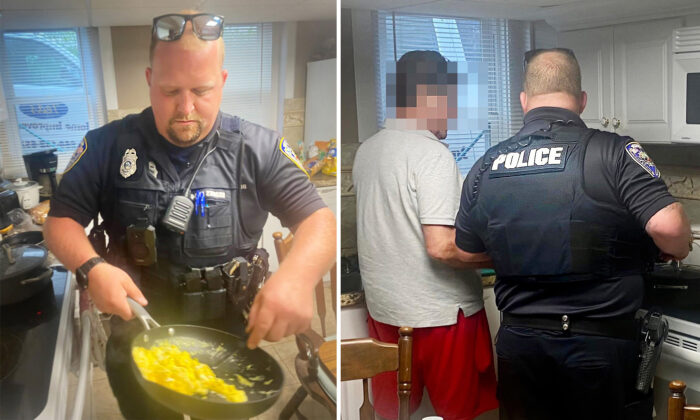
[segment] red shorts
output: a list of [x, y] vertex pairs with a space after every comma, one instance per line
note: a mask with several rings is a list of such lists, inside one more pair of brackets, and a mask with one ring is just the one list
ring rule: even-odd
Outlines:
[[[469, 317], [465, 317], [459, 311], [456, 325], [413, 329], [413, 354], [410, 403], [410, 411], [414, 412], [420, 404], [424, 385], [438, 415], [446, 419], [471, 419], [484, 412], [499, 407], [496, 395], [496, 383], [490, 333], [484, 309]], [[385, 372], [372, 378], [372, 391], [375, 411], [384, 418], [395, 420], [398, 416], [397, 372]], [[368, 316], [369, 336], [378, 340], [393, 343], [398, 343], [398, 327], [378, 322]]]

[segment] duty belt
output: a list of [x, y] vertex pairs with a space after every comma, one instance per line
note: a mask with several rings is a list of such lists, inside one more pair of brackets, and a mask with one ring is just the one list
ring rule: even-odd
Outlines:
[[639, 332], [637, 326], [636, 320], [632, 318], [612, 318], [596, 319], [571, 316], [566, 314], [560, 315], [517, 315], [504, 312], [502, 318], [502, 325], [521, 327], [552, 331], [560, 331], [567, 334], [577, 334], [599, 336], [631, 340], [636, 340]]
[[269, 275], [268, 253], [263, 249], [256, 249], [249, 258], [237, 257], [224, 264], [205, 268], [179, 267], [162, 260], [146, 269], [152, 274], [148, 277], [155, 280], [162, 286], [181, 298], [181, 307], [185, 318], [191, 320], [218, 318], [222, 316], [226, 300], [235, 305], [242, 313], [246, 320], [256, 295]]

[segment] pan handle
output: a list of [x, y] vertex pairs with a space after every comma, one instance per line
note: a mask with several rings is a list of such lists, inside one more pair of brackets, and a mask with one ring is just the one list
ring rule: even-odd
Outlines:
[[149, 322], [153, 324], [156, 327], [160, 327], [160, 324], [155, 321], [146, 310], [146, 309], [130, 297], [127, 297], [127, 301], [132, 311], [136, 317], [138, 317], [141, 322], [146, 330], [150, 330], [151, 328]]

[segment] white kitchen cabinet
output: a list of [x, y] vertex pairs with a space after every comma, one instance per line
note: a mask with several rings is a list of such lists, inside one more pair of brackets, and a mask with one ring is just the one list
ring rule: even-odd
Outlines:
[[632, 137], [641, 142], [670, 143], [671, 76], [671, 43], [673, 29], [681, 26], [681, 19], [665, 19], [599, 28], [564, 32], [559, 35], [558, 46], [573, 49], [581, 68], [582, 88], [588, 95], [588, 103], [581, 117], [589, 127], [614, 132]]

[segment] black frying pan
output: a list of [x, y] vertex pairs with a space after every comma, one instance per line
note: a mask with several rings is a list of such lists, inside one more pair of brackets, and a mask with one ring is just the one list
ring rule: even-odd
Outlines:
[[[180, 325], [160, 326], [141, 305], [127, 297], [132, 310], [147, 330], [138, 334], [132, 341], [131, 348], [138, 346], [148, 348], [158, 343], [160, 339], [166, 339], [181, 350], [188, 352], [195, 358], [211, 367], [216, 376], [246, 392], [249, 401], [241, 403], [229, 402], [217, 394], [211, 393], [204, 399], [198, 396], [187, 396], [144, 379], [132, 358], [132, 366], [137, 380], [150, 397], [174, 411], [197, 418], [214, 419], [249, 418], [260, 414], [270, 407], [279, 397], [283, 383], [283, 374], [280, 365], [267, 353], [259, 348], [252, 350], [247, 348], [242, 338], [217, 330], [200, 326]], [[236, 374], [240, 375], [253, 385], [246, 386], [240, 382]]]

